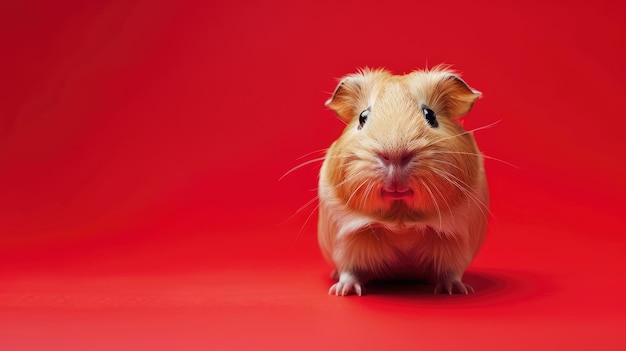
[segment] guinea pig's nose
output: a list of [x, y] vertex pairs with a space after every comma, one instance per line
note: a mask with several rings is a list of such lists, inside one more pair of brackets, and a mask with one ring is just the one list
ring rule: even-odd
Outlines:
[[398, 152], [393, 152], [381, 150], [376, 152], [378, 156], [383, 163], [383, 164], [387, 165], [405, 166], [410, 163], [414, 156], [413, 152], [408, 151], [406, 150], [402, 150]]

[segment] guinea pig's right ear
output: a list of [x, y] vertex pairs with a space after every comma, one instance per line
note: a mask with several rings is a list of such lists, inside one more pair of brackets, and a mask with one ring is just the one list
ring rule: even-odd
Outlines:
[[360, 83], [360, 77], [356, 75], [350, 75], [343, 78], [336, 87], [331, 97], [325, 103], [326, 106], [333, 110], [340, 119], [347, 123], [354, 117], [357, 106], [357, 102], [362, 94], [362, 87]]

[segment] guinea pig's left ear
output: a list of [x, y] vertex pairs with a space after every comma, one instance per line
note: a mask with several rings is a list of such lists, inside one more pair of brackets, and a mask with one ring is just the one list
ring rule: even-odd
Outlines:
[[417, 72], [417, 83], [426, 102], [432, 108], [439, 111], [446, 116], [452, 118], [460, 117], [468, 113], [471, 109], [475, 101], [482, 96], [482, 93], [473, 89], [457, 75], [449, 71], [439, 70], [427, 72]]
[[356, 102], [359, 98], [362, 92], [360, 80], [358, 75], [350, 75], [341, 79], [330, 98], [325, 103], [326, 106], [333, 110], [340, 119], [347, 123], [353, 118]]

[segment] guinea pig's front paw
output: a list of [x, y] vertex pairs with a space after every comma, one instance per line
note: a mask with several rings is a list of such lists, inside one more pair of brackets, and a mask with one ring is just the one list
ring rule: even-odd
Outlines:
[[354, 275], [350, 273], [344, 272], [339, 275], [339, 281], [331, 286], [329, 290], [329, 295], [344, 296], [354, 294], [361, 296], [365, 290], [362, 287], [361, 283]]
[[439, 282], [435, 287], [434, 294], [447, 294], [451, 295], [454, 293], [465, 294], [474, 293], [474, 289], [469, 285], [464, 283], [460, 280], [454, 280], [450, 281]]

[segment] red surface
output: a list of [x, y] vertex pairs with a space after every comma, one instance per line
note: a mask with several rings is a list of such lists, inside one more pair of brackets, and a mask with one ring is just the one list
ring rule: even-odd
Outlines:
[[[1, 4], [0, 115], [0, 350], [234, 349], [390, 349], [535, 350], [552, 349], [611, 350], [626, 349], [624, 198], [626, 194], [624, 156], [626, 57], [624, 7], [619, 1], [489, 3], [481, 1], [340, 3], [326, 0], [306, 3], [131, 1], [84, 2], [11, 1]], [[306, 166], [277, 181], [285, 171], [319, 154], [300, 156], [325, 147], [340, 134], [342, 124], [322, 105], [340, 76], [363, 66], [384, 66], [398, 73], [443, 62], [455, 65], [468, 83], [485, 94], [464, 122], [469, 129], [502, 120], [497, 126], [475, 134], [484, 153], [518, 165], [520, 170], [488, 159], [494, 218], [485, 245], [465, 278], [478, 291], [470, 296], [431, 296], [429, 287], [402, 283], [370, 287], [368, 296], [343, 298], [327, 295], [329, 267], [322, 261], [316, 245], [314, 205], [289, 217], [315, 195], [317, 165]]]

